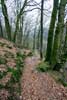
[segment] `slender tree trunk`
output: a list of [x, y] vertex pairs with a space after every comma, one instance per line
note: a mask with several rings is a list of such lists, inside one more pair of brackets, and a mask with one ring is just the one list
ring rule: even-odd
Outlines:
[[22, 44], [23, 32], [23, 27], [24, 21], [24, 17], [22, 15], [21, 23], [22, 25], [20, 27], [20, 44]]
[[19, 28], [17, 36], [17, 41], [16, 41], [19, 47], [23, 46], [22, 45], [22, 41], [23, 31], [23, 15], [21, 19], [20, 18]]
[[40, 32], [41, 30], [39, 26], [37, 37], [37, 49], [39, 52], [40, 48]]
[[54, 31], [56, 19], [57, 15], [58, 5], [59, 0], [54, 0], [53, 9], [51, 20], [48, 34], [47, 46], [46, 57], [46, 62], [47, 60], [50, 64], [51, 60], [52, 50], [53, 43]]
[[1, 22], [1, 18], [0, 21], [0, 37], [4, 38], [3, 37], [3, 31]]
[[61, 47], [62, 41], [61, 41], [63, 37], [64, 29], [64, 18], [65, 10], [66, 0], [61, 0], [59, 10], [58, 17], [58, 21], [55, 33], [54, 43], [53, 47], [52, 60], [52, 66], [53, 68], [56, 64], [56, 62], [57, 64], [59, 60], [59, 56], [60, 52], [59, 52]]
[[27, 0], [25, 0], [23, 6], [20, 10], [19, 14], [17, 16], [16, 26], [14, 34], [13, 41], [16, 42], [16, 38], [19, 27], [19, 23], [21, 16], [23, 13], [25, 6], [26, 8]]
[[43, 56], [43, 12], [44, 4], [44, 0], [41, 0], [41, 32], [40, 45], [40, 57], [42, 60]]
[[1, 0], [2, 10], [4, 16], [5, 24], [7, 35], [9, 40], [11, 41], [11, 27], [9, 21], [7, 10], [7, 8], [4, 0]]
[[33, 51], [35, 51], [36, 45], [36, 27], [34, 30], [33, 41]]
[[29, 40], [30, 30], [27, 30], [27, 33], [25, 37], [25, 45], [24, 43], [25, 47], [25, 48], [29, 49]]
[[67, 47], [67, 21], [66, 24], [66, 32], [65, 39], [65, 43], [64, 43]]
[[[63, 54], [65, 55], [61, 56], [63, 57], [63, 61], [64, 64], [67, 60], [67, 21], [66, 24], [66, 32], [64, 44], [63, 51], [64, 49]], [[62, 58], [61, 58], [61, 59], [62, 59]]]

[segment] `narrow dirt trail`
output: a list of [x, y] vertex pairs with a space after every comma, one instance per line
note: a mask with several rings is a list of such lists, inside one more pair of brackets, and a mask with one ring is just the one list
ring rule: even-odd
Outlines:
[[23, 75], [21, 81], [22, 82], [21, 85], [22, 89], [22, 93], [21, 94], [23, 99], [21, 100], [67, 100], [67, 89], [65, 89], [62, 85], [58, 85], [48, 73], [40, 73], [35, 70], [37, 64], [40, 62], [38, 57], [27, 57], [25, 61], [25, 65]]

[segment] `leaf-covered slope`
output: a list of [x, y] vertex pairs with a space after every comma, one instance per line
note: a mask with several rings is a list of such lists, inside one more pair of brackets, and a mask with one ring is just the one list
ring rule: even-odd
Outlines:
[[[15, 46], [16, 45], [4, 39], [0, 38], [0, 100], [8, 100], [6, 99], [9, 95], [10, 98], [12, 94], [15, 94], [13, 93], [16, 87], [18, 89], [19, 88], [18, 85], [16, 86], [14, 86], [15, 82], [17, 84], [19, 83], [22, 72], [23, 64], [23, 60], [25, 56], [24, 55], [20, 53], [20, 49]], [[11, 92], [12, 86], [13, 88], [14, 89], [12, 93]], [[18, 94], [17, 92], [16, 94]], [[4, 93], [4, 97], [3, 95]], [[13, 100], [13, 98], [11, 99]]]

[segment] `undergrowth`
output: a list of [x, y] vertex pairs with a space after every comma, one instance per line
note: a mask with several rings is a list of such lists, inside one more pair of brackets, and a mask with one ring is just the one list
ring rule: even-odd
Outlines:
[[52, 76], [54, 80], [58, 83], [64, 85], [62, 86], [67, 86], [67, 81], [66, 83], [64, 74], [59, 71], [53, 70], [52, 71], [51, 67], [48, 62], [42, 62], [36, 67], [38, 68], [36, 68], [38, 72], [48, 72], [51, 76], [51, 78]]
[[45, 72], [49, 70], [50, 70], [50, 66], [49, 66], [48, 62], [43, 62], [39, 64], [36, 69], [40, 72]]

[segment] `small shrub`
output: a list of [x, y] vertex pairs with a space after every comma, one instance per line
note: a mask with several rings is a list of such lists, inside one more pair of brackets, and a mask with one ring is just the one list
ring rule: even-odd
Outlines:
[[16, 59], [16, 65], [17, 69], [19, 66], [20, 68], [24, 66], [24, 64], [23, 60], [19, 59]]
[[62, 84], [63, 84], [64, 87], [67, 87], [67, 82], [66, 82], [61, 78], [59, 78], [58, 81]]
[[8, 72], [0, 72], [0, 79], [2, 79], [7, 73]]
[[53, 66], [53, 70], [57, 71], [61, 71], [60, 70], [62, 66], [62, 64], [60, 63], [56, 63], [54, 67]]
[[33, 53], [31, 52], [26, 56], [33, 56]]
[[0, 85], [0, 89], [1, 89], [5, 88], [1, 83]]
[[8, 72], [11, 72], [12, 74], [12, 78], [13, 82], [19, 82], [20, 76], [21, 76], [21, 72], [20, 69], [18, 69], [8, 68]]
[[25, 55], [25, 54], [20, 53], [22, 52], [17, 52], [16, 57], [18, 58], [22, 58], [24, 60], [26, 56]]
[[45, 72], [49, 70], [50, 68], [49, 64], [47, 62], [43, 62], [39, 64], [37, 68], [38, 71], [41, 72]]
[[6, 64], [7, 62], [7, 60], [3, 57], [0, 56], [0, 64]]

